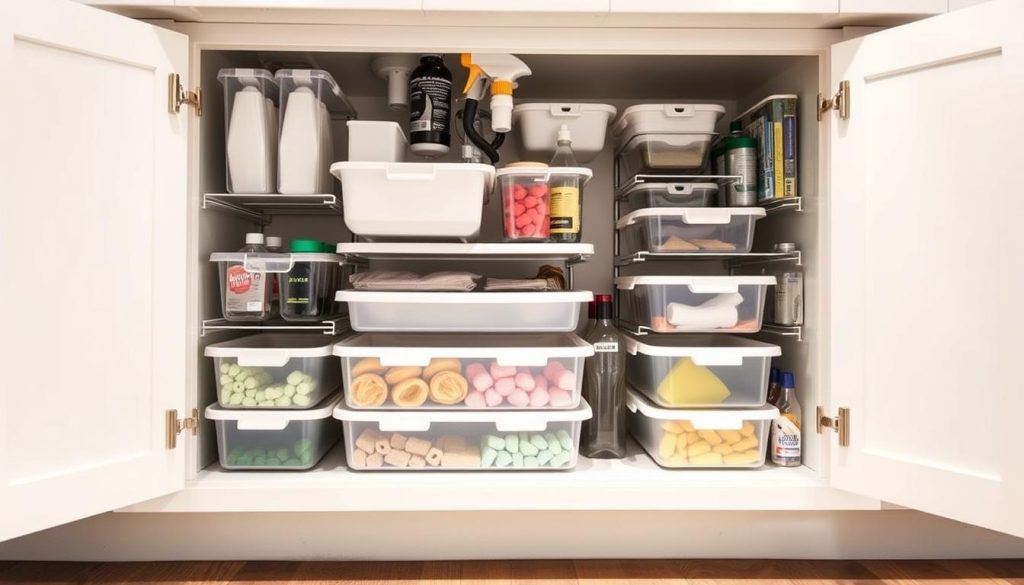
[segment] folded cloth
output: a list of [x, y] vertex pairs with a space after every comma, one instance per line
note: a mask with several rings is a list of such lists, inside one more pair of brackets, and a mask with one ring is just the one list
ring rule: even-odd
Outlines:
[[556, 279], [547, 278], [515, 279], [486, 278], [484, 285], [484, 291], [543, 291], [562, 290]]
[[481, 279], [482, 275], [466, 272], [436, 272], [422, 276], [410, 272], [388, 271], [373, 271], [354, 274], [350, 276], [350, 282], [355, 290], [398, 291], [446, 291], [467, 292], [475, 289], [477, 280]]
[[737, 306], [743, 302], [743, 296], [735, 292], [715, 296], [697, 307], [680, 303], [669, 303], [666, 310], [666, 317], [669, 323], [679, 329], [697, 330], [731, 328], [736, 327], [739, 320]]

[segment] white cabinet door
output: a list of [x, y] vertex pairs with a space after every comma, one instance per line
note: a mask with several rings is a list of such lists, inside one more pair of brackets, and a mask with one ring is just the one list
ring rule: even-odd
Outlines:
[[836, 487], [984, 527], [1024, 536], [1024, 460], [1020, 446], [1024, 408], [1024, 271], [1021, 267], [1024, 202], [1019, 186], [1022, 165], [1019, 109], [1024, 100], [1024, 39], [1018, 27], [1024, 20], [1024, 3], [1013, 0], [998, 0], [841, 43], [832, 48], [832, 85], [850, 81], [850, 119], [830, 113], [830, 362], [830, 415], [840, 407], [850, 408], [850, 446], [838, 448], [830, 437], [832, 482]]
[[4, 307], [0, 350], [0, 541], [181, 489], [184, 479], [184, 449], [165, 449], [165, 410], [184, 410], [186, 355], [186, 139], [189, 113], [168, 113], [168, 74], [175, 71], [187, 78], [187, 37], [65, 0], [6, 0], [0, 8], [0, 62], [6, 86], [0, 97], [3, 151], [0, 160], [0, 272], [0, 306]]
[[916, 14], [925, 15], [946, 13], [949, 0], [839, 0], [839, 11], [843, 14]]

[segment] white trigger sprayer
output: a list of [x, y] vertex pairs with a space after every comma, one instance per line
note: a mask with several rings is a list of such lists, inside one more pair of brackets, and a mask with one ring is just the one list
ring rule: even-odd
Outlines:
[[[466, 137], [490, 159], [493, 165], [500, 159], [497, 150], [504, 141], [504, 135], [510, 131], [513, 106], [512, 94], [518, 79], [532, 73], [529, 67], [520, 59], [510, 54], [478, 54], [462, 53], [461, 64], [469, 70], [469, 77], [465, 88], [466, 102], [463, 114], [463, 127]], [[497, 136], [493, 142], [486, 141], [476, 130], [474, 126], [480, 101], [487, 90], [489, 84], [491, 93], [490, 106], [491, 126]]]

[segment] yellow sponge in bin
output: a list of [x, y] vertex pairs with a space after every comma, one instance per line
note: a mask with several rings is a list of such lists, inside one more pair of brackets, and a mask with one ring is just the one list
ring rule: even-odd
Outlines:
[[678, 406], [716, 404], [723, 402], [731, 393], [727, 386], [707, 367], [696, 365], [688, 356], [678, 360], [670, 372], [660, 383], [657, 390], [658, 395], [667, 405]]

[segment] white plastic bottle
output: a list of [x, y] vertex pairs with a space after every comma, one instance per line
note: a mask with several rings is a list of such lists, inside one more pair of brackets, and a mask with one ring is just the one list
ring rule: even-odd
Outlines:
[[770, 454], [772, 462], [776, 465], [784, 467], [793, 467], [800, 466], [802, 461], [801, 444], [801, 425], [802, 411], [795, 392], [794, 376], [792, 372], [782, 372], [780, 394], [776, 405], [781, 413], [772, 423], [771, 432], [771, 447]]
[[303, 86], [297, 88], [289, 94], [282, 123], [278, 156], [279, 163], [278, 174], [278, 189], [281, 194], [315, 194], [321, 191], [325, 154], [326, 130], [328, 114], [325, 106], [311, 88]]
[[272, 105], [268, 108], [267, 101], [258, 87], [248, 86], [235, 94], [229, 121], [227, 136], [227, 163], [230, 182], [230, 192], [235, 193], [271, 193], [274, 189], [272, 164], [273, 160], [272, 152], [276, 142], [276, 115], [273, 120], [268, 120], [272, 115], [269, 110], [276, 110]]

